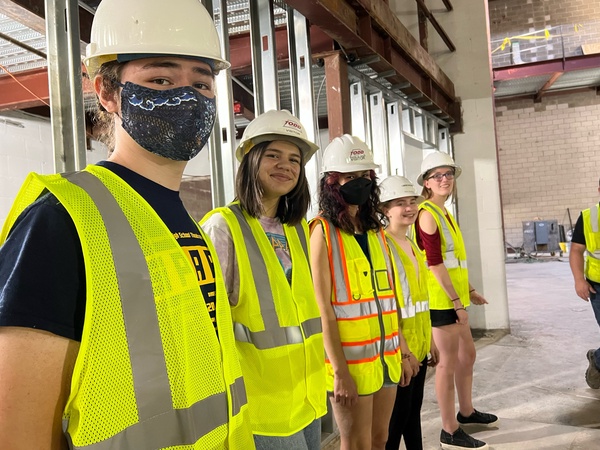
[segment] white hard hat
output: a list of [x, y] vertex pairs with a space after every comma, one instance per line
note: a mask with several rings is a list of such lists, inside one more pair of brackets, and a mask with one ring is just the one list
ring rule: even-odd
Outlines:
[[402, 176], [391, 176], [384, 179], [380, 184], [380, 202], [382, 203], [399, 198], [410, 197], [415, 197], [418, 204], [421, 203], [425, 198], [418, 194], [414, 185], [406, 178]]
[[241, 162], [244, 155], [250, 151], [253, 147], [262, 142], [266, 142], [278, 140], [288, 141], [296, 145], [303, 154], [303, 161], [305, 165], [318, 149], [317, 145], [309, 140], [305, 129], [299, 120], [287, 110], [270, 110], [258, 116], [253, 120], [249, 124], [244, 131], [240, 142], [236, 150], [236, 158]]
[[94, 77], [101, 65], [107, 62], [117, 60], [117, 55], [149, 55], [145, 57], [168, 55], [175, 55], [207, 59], [215, 71], [228, 69], [231, 65], [221, 57], [220, 42], [214, 23], [210, 15], [199, 0], [171, 0], [167, 2], [160, 0], [102, 0], [97, 9], [92, 23], [90, 43], [86, 46], [86, 56], [84, 60], [90, 78]]
[[462, 171], [461, 167], [457, 165], [451, 157], [447, 153], [436, 151], [424, 158], [421, 165], [421, 172], [417, 179], [419, 185], [423, 186], [424, 178], [425, 175], [432, 170], [439, 167], [450, 167], [454, 168], [455, 174], [455, 178], [459, 177]]
[[373, 152], [368, 147], [360, 138], [346, 134], [331, 141], [324, 151], [323, 156], [322, 172], [337, 172], [346, 173], [358, 171], [379, 169], [380, 166], [374, 163]]

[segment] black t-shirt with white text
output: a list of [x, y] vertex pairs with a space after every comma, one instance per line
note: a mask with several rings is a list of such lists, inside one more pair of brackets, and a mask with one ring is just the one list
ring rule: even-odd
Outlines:
[[[0, 249], [0, 326], [17, 326], [44, 330], [77, 341], [81, 340], [86, 305], [85, 270], [81, 246], [75, 226], [70, 216], [53, 194], [45, 193], [24, 211], [16, 221], [5, 243]], [[99, 165], [112, 171], [126, 182], [147, 201], [167, 226], [188, 257], [198, 276], [198, 282], [216, 331], [216, 288], [212, 256], [194, 221], [187, 212], [177, 192], [160, 185], [116, 163], [101, 161]]]

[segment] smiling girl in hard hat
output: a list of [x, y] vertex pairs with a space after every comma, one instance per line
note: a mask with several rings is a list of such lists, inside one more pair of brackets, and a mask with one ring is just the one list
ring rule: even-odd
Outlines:
[[[422, 194], [426, 199], [421, 205], [416, 229], [418, 246], [425, 251], [428, 267], [428, 287], [433, 335], [440, 357], [436, 372], [436, 392], [442, 420], [442, 428], [440, 438], [442, 449], [488, 448], [487, 444], [472, 437], [463, 431], [459, 424], [491, 425], [497, 421], [497, 416], [475, 410], [472, 403], [472, 385], [475, 348], [468, 320], [467, 308], [471, 302], [479, 306], [488, 302], [469, 283], [466, 261], [466, 253], [462, 235], [457, 223], [445, 206], [448, 198], [456, 192], [455, 179], [461, 175], [461, 168], [445, 153], [435, 151], [423, 160], [417, 182], [424, 187]], [[459, 412], [455, 417], [455, 384], [459, 402]]]
[[[410, 350], [409, 354], [403, 354], [403, 367], [409, 363], [413, 369], [413, 375], [408, 386], [398, 386], [393, 412], [389, 424], [389, 435], [385, 450], [397, 450], [403, 437], [406, 450], [423, 450], [421, 426], [421, 410], [427, 365], [436, 366], [439, 354], [431, 336], [431, 324], [427, 291], [427, 271], [424, 259], [416, 244], [406, 234], [417, 218], [418, 206], [423, 200], [423, 196], [418, 195], [414, 186], [407, 178], [400, 176], [391, 176], [380, 182], [380, 208], [387, 224], [385, 231], [390, 250], [391, 259], [394, 269], [395, 288], [401, 314], [401, 329]], [[431, 360], [427, 360], [427, 353], [431, 353]]]
[[214, 242], [224, 273], [233, 315], [236, 343], [247, 388], [251, 420], [257, 448], [267, 450], [290, 449], [319, 450], [321, 437], [320, 417], [326, 413], [325, 377], [323, 340], [319, 312], [311, 285], [308, 244], [308, 229], [305, 218], [310, 198], [304, 167], [318, 147], [308, 139], [306, 132], [299, 120], [287, 111], [271, 110], [257, 117], [248, 125], [237, 148], [236, 157], [241, 162], [236, 178], [236, 200], [228, 206], [210, 211], [203, 220], [203, 227]]
[[0, 445], [1, 449], [109, 449], [130, 450], [180, 448], [203, 450], [254, 448], [241, 369], [234, 345], [233, 325], [222, 276], [212, 246], [183, 205], [178, 191], [187, 162], [202, 150], [211, 133], [216, 113], [214, 72], [230, 67], [221, 57], [219, 39], [211, 17], [198, 0], [180, 0], [103, 0], [95, 13], [85, 63], [102, 108], [108, 115], [114, 150], [108, 159], [78, 172], [43, 176], [32, 173], [22, 188], [0, 236], [0, 353]]
[[324, 151], [319, 196], [320, 214], [311, 223], [311, 261], [314, 286], [322, 318], [326, 352], [327, 384], [334, 415], [339, 428], [342, 450], [384, 449], [387, 438], [389, 421], [398, 383], [408, 384], [412, 375], [410, 364], [401, 364], [401, 353], [408, 354], [409, 349], [399, 330], [399, 320], [387, 243], [377, 212], [379, 201], [375, 170], [379, 166], [374, 163], [372, 151], [357, 137], [344, 135], [333, 140]]

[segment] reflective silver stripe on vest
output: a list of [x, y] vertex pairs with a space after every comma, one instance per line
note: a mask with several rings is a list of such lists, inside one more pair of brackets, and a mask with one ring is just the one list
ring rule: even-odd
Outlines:
[[467, 264], [466, 260], [460, 260], [455, 256], [455, 252], [454, 241], [450, 230], [446, 222], [446, 218], [436, 209], [432, 208], [426, 210], [431, 213], [435, 213], [438, 217], [441, 228], [441, 232], [443, 233], [446, 244], [446, 250], [443, 261], [444, 265], [447, 269], [462, 268], [467, 269]]
[[345, 358], [347, 362], [356, 361], [366, 359], [374, 359], [379, 357], [379, 353], [380, 344], [378, 339], [377, 341], [369, 344], [351, 345], [345, 345], [342, 347]]
[[[234, 333], [237, 341], [251, 343], [257, 348], [262, 350], [300, 343], [311, 336], [322, 332], [320, 317], [305, 320], [300, 326], [292, 326], [284, 327], [280, 326], [275, 307], [275, 303], [266, 265], [259, 247], [251, 228], [238, 204], [233, 204], [228, 206], [236, 217], [240, 226], [252, 270], [252, 275], [257, 292], [265, 330], [256, 332], [252, 331], [246, 326], [238, 322], [234, 323]], [[309, 256], [306, 238], [299, 238], [307, 261]], [[297, 224], [295, 229], [299, 237], [305, 234], [301, 224]]]
[[[247, 403], [247, 399], [245, 387], [244, 382], [242, 377], [238, 377], [230, 387], [230, 392], [232, 399], [232, 415], [234, 416], [240, 413], [242, 407]], [[202, 404], [202, 402], [199, 403]]]
[[400, 341], [399, 336], [397, 333], [396, 335], [389, 338], [386, 338], [384, 345], [384, 350], [386, 353], [390, 353], [397, 352], [400, 346]]
[[[220, 393], [202, 400], [185, 409], [172, 409], [172, 399], [152, 286], [146, 261], [137, 239], [125, 215], [108, 189], [98, 178], [87, 172], [78, 172], [65, 176], [69, 181], [83, 189], [93, 200], [101, 216], [107, 232], [115, 266], [128, 342], [139, 421], [113, 437], [96, 444], [83, 447], [72, 447], [97, 450], [145, 448], [149, 441], [156, 448], [192, 444], [218, 427], [228, 422], [227, 397], [225, 393]], [[230, 389], [237, 412], [246, 401], [242, 380], [238, 379]], [[66, 420], [63, 425], [66, 430]]]
[[[380, 339], [370, 344], [344, 345], [342, 346], [346, 361], [356, 361], [366, 359], [374, 359], [380, 356], [379, 347], [380, 349]], [[396, 335], [385, 340], [384, 345], [384, 352], [388, 353], [392, 352], [396, 352], [400, 345], [399, 335]]]
[[408, 306], [401, 308], [402, 316], [404, 318], [408, 318], [413, 317], [420, 313], [427, 312], [429, 311], [429, 301], [422, 301], [415, 304], [411, 304]]
[[[378, 313], [378, 309], [375, 300], [371, 300], [369, 301], [355, 302], [343, 304], [332, 304], [336, 317], [339, 319], [357, 319], [377, 315]], [[381, 308], [383, 312], [389, 312], [396, 311], [396, 302], [395, 298], [389, 298], [380, 300]]]
[[[451, 252], [453, 258], [447, 258], [449, 257], [444, 258], [444, 264], [447, 269], [452, 269], [462, 267], [460, 268], [466, 269], [467, 267], [467, 261], [465, 260], [460, 260], [455, 257], [454, 256], [454, 252]], [[445, 255], [448, 255], [448, 252], [446, 252]]]
[[397, 276], [399, 280], [401, 285], [404, 303], [409, 308], [402, 308], [402, 317], [411, 317], [415, 314], [409, 315], [405, 315], [405, 309], [407, 312], [414, 308], [412, 298], [408, 281], [407, 275], [401, 260], [400, 255], [392, 238], [388, 236], [388, 246], [390, 249], [395, 265]]

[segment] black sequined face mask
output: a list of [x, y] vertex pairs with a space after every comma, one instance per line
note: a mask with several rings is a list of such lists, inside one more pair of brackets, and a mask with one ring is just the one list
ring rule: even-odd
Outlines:
[[122, 126], [135, 142], [148, 151], [171, 160], [186, 161], [196, 156], [205, 145], [212, 131], [216, 114], [216, 103], [215, 98], [208, 98], [190, 86], [181, 87], [165, 90], [156, 90], [129, 82], [119, 85], [123, 88], [121, 94], [121, 112]]

